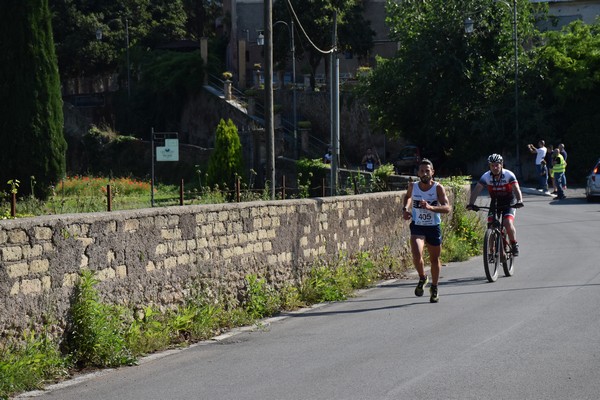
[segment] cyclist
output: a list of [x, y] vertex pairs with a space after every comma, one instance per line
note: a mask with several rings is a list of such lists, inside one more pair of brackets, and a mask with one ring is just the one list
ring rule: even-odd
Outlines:
[[419, 181], [409, 184], [403, 202], [403, 218], [408, 221], [412, 218], [410, 225], [410, 239], [413, 262], [419, 275], [419, 281], [415, 290], [415, 296], [423, 296], [424, 288], [428, 282], [428, 278], [424, 270], [424, 264], [423, 251], [426, 246], [431, 264], [431, 274], [432, 280], [430, 288], [430, 302], [435, 303], [439, 302], [438, 287], [438, 282], [441, 266], [440, 254], [442, 241], [441, 222], [441, 213], [449, 213], [451, 209], [447, 195], [443, 186], [433, 180], [434, 170], [432, 162], [427, 159], [422, 159], [419, 164], [418, 173]]
[[[488, 192], [493, 202], [500, 208], [504, 208], [502, 215], [503, 224], [508, 234], [511, 244], [511, 248], [513, 256], [519, 256], [519, 249], [516, 237], [516, 230], [514, 224], [514, 220], [516, 209], [524, 206], [522, 199], [522, 195], [517, 178], [512, 171], [503, 168], [503, 159], [501, 155], [497, 154], [493, 154], [488, 157], [489, 170], [483, 174], [476, 185], [471, 192], [470, 200], [467, 209], [472, 210], [476, 209], [474, 203], [477, 197], [482, 190], [487, 187]], [[487, 218], [491, 222], [491, 213]], [[507, 207], [515, 202], [514, 207]]]

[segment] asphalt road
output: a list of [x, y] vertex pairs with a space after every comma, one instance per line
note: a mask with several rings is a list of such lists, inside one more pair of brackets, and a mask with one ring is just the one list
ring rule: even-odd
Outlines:
[[600, 391], [600, 264], [599, 259], [600, 203], [586, 203], [582, 191], [569, 190], [567, 200], [551, 201], [549, 197], [525, 195], [526, 207], [518, 211], [517, 224], [521, 256], [517, 259], [514, 277], [501, 277], [494, 284], [486, 281], [480, 256], [466, 262], [448, 264], [442, 270], [439, 304], [430, 304], [427, 294], [421, 298], [414, 297], [415, 279], [387, 282], [379, 287], [365, 291], [347, 302], [329, 304], [269, 322], [262, 328], [231, 335], [187, 349], [145, 359], [141, 365], [103, 372], [41, 392], [34, 392], [23, 395], [60, 400], [143, 399], [439, 399], [598, 399]]

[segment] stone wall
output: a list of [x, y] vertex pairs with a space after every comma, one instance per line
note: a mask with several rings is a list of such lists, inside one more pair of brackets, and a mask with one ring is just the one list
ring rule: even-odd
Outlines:
[[351, 196], [312, 199], [156, 208], [130, 211], [46, 216], [42, 217], [0, 221], [0, 330], [6, 334], [14, 333], [31, 324], [35, 325], [53, 319], [63, 327], [71, 295], [81, 269], [86, 268], [95, 271], [100, 282], [98, 288], [104, 301], [132, 306], [153, 304], [166, 307], [181, 303], [192, 290], [202, 290], [235, 302], [244, 290], [246, 276], [251, 273], [264, 277], [276, 287], [297, 281], [317, 259], [327, 259], [345, 251], [351, 254], [364, 250], [376, 255], [387, 245], [393, 254], [406, 255], [407, 238], [406, 227], [398, 218], [403, 192], [398, 191]]
[[15, 333], [27, 326], [53, 321], [63, 328], [74, 286], [82, 268], [95, 271], [99, 280], [98, 289], [104, 301], [132, 307], [151, 304], [167, 307], [182, 303], [193, 289], [218, 295], [235, 302], [244, 291], [246, 275], [255, 274], [265, 278], [276, 287], [297, 282], [317, 259], [326, 261], [343, 251], [352, 254], [363, 250], [377, 256], [385, 246], [398, 258], [408, 255], [407, 224], [399, 219], [404, 191], [397, 191], [353, 196], [230, 204], [171, 207], [100, 213], [58, 215], [0, 221], [0, 331], [6, 334]]

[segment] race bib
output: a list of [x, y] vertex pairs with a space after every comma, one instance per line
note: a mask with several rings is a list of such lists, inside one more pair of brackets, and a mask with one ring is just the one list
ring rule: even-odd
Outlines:
[[434, 214], [432, 211], [420, 208], [415, 208], [415, 216], [414, 221], [416, 225], [423, 225], [427, 226], [436, 225]]

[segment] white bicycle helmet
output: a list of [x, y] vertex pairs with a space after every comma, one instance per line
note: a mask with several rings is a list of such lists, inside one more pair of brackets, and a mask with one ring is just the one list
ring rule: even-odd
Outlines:
[[494, 153], [495, 154], [491, 154], [488, 158], [488, 163], [503, 163], [503, 159], [501, 155]]

